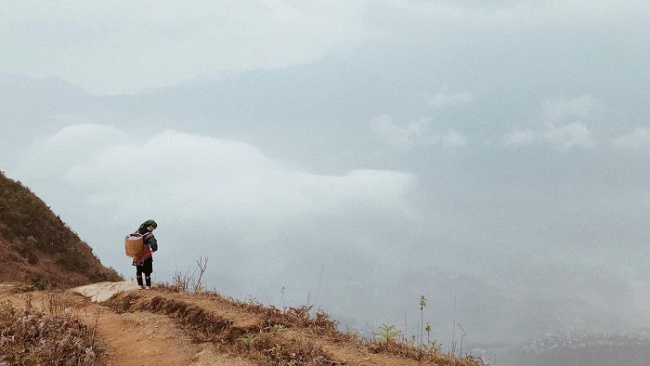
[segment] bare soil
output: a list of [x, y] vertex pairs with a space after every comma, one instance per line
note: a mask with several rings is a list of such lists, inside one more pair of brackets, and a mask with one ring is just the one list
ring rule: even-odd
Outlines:
[[[215, 346], [209, 343], [197, 343], [180, 328], [178, 324], [168, 317], [147, 312], [135, 312], [117, 313], [101, 303], [95, 302], [73, 291], [57, 293], [68, 309], [76, 314], [88, 325], [96, 330], [96, 349], [98, 356], [97, 365], [114, 366], [178, 366], [182, 365], [195, 366], [221, 365], [226, 366], [239, 366], [256, 365], [234, 355], [216, 353]], [[0, 301], [11, 300], [15, 308], [24, 308], [27, 292], [17, 291], [18, 285], [5, 284], [0, 286]], [[35, 310], [47, 311], [47, 291], [31, 291], [32, 303]], [[131, 289], [127, 291], [138, 291]]]

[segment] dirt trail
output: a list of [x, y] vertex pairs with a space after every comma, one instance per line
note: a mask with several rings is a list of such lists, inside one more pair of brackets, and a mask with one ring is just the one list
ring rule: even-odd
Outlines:
[[[120, 285], [100, 284], [85, 286], [78, 291], [54, 292], [33, 291], [29, 292], [16, 292], [17, 286], [8, 284], [0, 285], [0, 301], [10, 300], [15, 308], [24, 308], [26, 297], [31, 295], [33, 310], [48, 312], [49, 296], [57, 296], [59, 302], [96, 330], [97, 365], [112, 366], [178, 366], [182, 365], [195, 366], [221, 365], [226, 366], [247, 366], [253, 364], [232, 356], [217, 353], [210, 343], [197, 344], [172, 320], [165, 316], [144, 312], [138, 312], [118, 314], [100, 303], [91, 301], [92, 298], [103, 301], [115, 293], [123, 291], [136, 291], [137, 286], [119, 283]], [[87, 293], [90, 297], [84, 297], [76, 292]]]
[[177, 365], [200, 366], [208, 365], [241, 366], [252, 365], [243, 360], [217, 353], [212, 345], [208, 343], [196, 343], [169, 317], [144, 311], [130, 312], [118, 314], [107, 307], [96, 303], [107, 300], [115, 294], [122, 292], [139, 291], [143, 294], [159, 294], [154, 290], [138, 290], [136, 282], [127, 281], [116, 283], [101, 283], [81, 287], [71, 290], [88, 297], [89, 301], [85, 301], [86, 308], [84, 314], [88, 320], [87, 325], [96, 320], [99, 344], [103, 351], [97, 364], [109, 366], [165, 366]]

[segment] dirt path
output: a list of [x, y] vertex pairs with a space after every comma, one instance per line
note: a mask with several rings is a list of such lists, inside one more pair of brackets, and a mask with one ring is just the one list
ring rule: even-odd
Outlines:
[[[105, 306], [86, 300], [83, 314], [88, 318], [87, 324], [92, 324], [93, 320], [97, 324], [98, 342], [102, 350], [98, 364], [109, 366], [175, 366], [179, 365], [198, 366], [218, 365], [229, 366], [246, 366], [251, 364], [243, 360], [216, 352], [214, 346], [208, 343], [197, 343], [181, 329], [176, 322], [164, 315], [153, 314], [145, 311], [130, 312], [118, 314]], [[132, 281], [130, 286], [123, 283], [117, 285], [96, 284], [73, 290], [89, 296], [89, 300], [105, 301], [114, 294], [120, 292], [140, 291]], [[154, 296], [158, 291], [152, 290], [145, 292]]]
[[[148, 312], [116, 313], [100, 303], [92, 302], [90, 297], [85, 297], [73, 291], [59, 292], [44, 292], [40, 291], [22, 292], [15, 292], [16, 286], [4, 283], [0, 288], [0, 301], [10, 300], [15, 308], [24, 308], [27, 296], [31, 297], [33, 309], [47, 313], [51, 296], [55, 296], [60, 304], [81, 318], [84, 323], [96, 330], [95, 341], [98, 356], [96, 364], [106, 366], [178, 366], [182, 365], [195, 366], [221, 365], [226, 366], [247, 366], [252, 364], [235, 357], [217, 353], [211, 344], [197, 344], [171, 319], [165, 316], [153, 314]], [[88, 286], [90, 293], [96, 290], [99, 300], [105, 300], [107, 292], [126, 291], [138, 291], [131, 288], [120, 286], [100, 286]]]
[[88, 314], [89, 318], [87, 322], [97, 321], [97, 334], [99, 346], [103, 349], [101, 364], [108, 365], [123, 365], [127, 366], [150, 365], [189, 365], [198, 351], [197, 346], [191, 343], [175, 325], [167, 318], [146, 313], [123, 314], [119, 315], [105, 311], [101, 311], [97, 313]]
[[85, 286], [71, 290], [87, 297], [80, 300], [75, 308], [86, 324], [96, 327], [98, 348], [101, 350], [99, 364], [108, 366], [191, 365], [199, 351], [198, 345], [192, 343], [191, 339], [184, 334], [173, 321], [164, 316], [143, 312], [118, 314], [97, 303], [106, 300], [116, 293], [126, 291], [138, 291], [135, 282], [121, 282], [123, 283], [107, 284], [102, 283]]

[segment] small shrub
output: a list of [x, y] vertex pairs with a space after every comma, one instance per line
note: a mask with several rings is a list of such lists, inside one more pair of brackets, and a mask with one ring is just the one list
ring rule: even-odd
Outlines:
[[244, 337], [239, 338], [239, 342], [240, 341], [248, 348], [252, 348], [252, 347], [254, 343], [257, 338], [257, 335], [253, 334], [249, 334]]
[[401, 333], [401, 331], [397, 330], [395, 330], [395, 325], [389, 325], [383, 324], [383, 325], [379, 327], [379, 332], [373, 332], [373, 334], [384, 342], [387, 343], [394, 342], [397, 336], [398, 337]]
[[85, 272], [86, 268], [85, 264], [86, 260], [83, 255], [79, 252], [73, 249], [69, 249], [62, 252], [60, 256], [56, 262], [72, 272]]

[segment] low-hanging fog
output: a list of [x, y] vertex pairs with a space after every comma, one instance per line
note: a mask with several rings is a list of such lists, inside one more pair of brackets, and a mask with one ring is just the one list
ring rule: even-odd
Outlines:
[[0, 38], [6, 51], [0, 57], [0, 170], [29, 187], [91, 246], [101, 261], [129, 278], [134, 271], [123, 249], [123, 237], [148, 218], [157, 220], [160, 249], [154, 257], [154, 281], [169, 282], [176, 273], [192, 274], [199, 259], [208, 258], [204, 284], [228, 296], [282, 306], [315, 305], [347, 326], [367, 332], [391, 323], [410, 335], [420, 327], [420, 297], [428, 299], [422, 318], [432, 326], [431, 336], [448, 348], [453, 335], [476, 347], [504, 343], [519, 343], [547, 335], [588, 334], [646, 334], [650, 320], [649, 218], [650, 210], [650, 106], [648, 61], [650, 57], [649, 6], [642, 2], [522, 1], [404, 1], [314, 2], [310, 5], [281, 1], [196, 3], [192, 10], [178, 2], [133, 6], [123, 11], [109, 2], [55, 7], [48, 2], [7, 2], [0, 11]]

